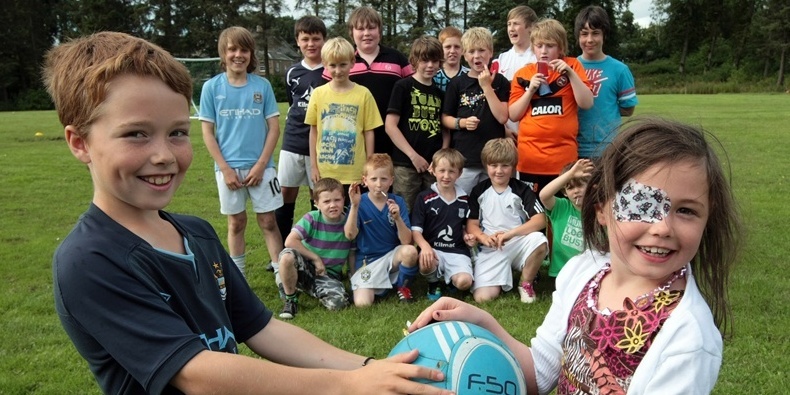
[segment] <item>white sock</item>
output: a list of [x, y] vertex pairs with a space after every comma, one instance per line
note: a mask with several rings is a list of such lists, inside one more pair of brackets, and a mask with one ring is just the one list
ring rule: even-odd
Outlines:
[[241, 273], [246, 279], [245, 269], [246, 263], [246, 254], [242, 254], [242, 255], [234, 257], [233, 256], [231, 257], [234, 262]]

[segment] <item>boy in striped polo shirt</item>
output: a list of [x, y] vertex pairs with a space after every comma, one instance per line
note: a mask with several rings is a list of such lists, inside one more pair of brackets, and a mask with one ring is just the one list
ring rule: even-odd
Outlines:
[[316, 182], [313, 191], [313, 198], [318, 210], [308, 212], [295, 224], [285, 242], [285, 248], [279, 255], [279, 274], [285, 296], [285, 305], [278, 317], [291, 320], [297, 314], [298, 306], [297, 290], [301, 290], [311, 296], [318, 298], [325, 307], [331, 310], [339, 310], [349, 305], [349, 297], [342, 281], [342, 271], [347, 262], [352, 243], [345, 235], [344, 230], [345, 223], [343, 186], [338, 180], [331, 178], [323, 178]]

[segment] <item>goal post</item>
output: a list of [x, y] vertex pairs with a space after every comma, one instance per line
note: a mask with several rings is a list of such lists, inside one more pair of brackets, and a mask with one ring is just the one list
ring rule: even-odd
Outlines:
[[222, 72], [220, 65], [220, 57], [192, 58], [178, 58], [177, 56], [176, 60], [184, 64], [188, 70], [192, 80], [193, 90], [193, 95], [191, 99], [192, 111], [191, 119], [197, 119], [199, 114], [199, 107], [197, 104], [200, 100], [200, 96], [203, 84], [212, 77]]

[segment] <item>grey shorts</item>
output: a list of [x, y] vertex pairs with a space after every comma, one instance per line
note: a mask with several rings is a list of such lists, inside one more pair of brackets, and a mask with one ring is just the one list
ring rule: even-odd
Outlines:
[[350, 305], [350, 299], [342, 280], [342, 275], [337, 274], [327, 269], [326, 275], [320, 276], [316, 276], [315, 271], [315, 266], [311, 260], [307, 260], [295, 250], [290, 248], [284, 248], [280, 254], [280, 256], [287, 253], [292, 254], [295, 258], [295, 265], [298, 275], [297, 288], [307, 294], [318, 299], [328, 310], [339, 310]]

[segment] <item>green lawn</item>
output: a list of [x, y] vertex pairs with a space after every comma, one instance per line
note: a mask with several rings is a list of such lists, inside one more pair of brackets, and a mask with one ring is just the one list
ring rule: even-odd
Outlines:
[[[725, 357], [715, 394], [784, 394], [789, 387], [790, 351], [790, 278], [787, 274], [790, 248], [790, 208], [780, 202], [790, 194], [788, 179], [790, 148], [790, 95], [741, 95], [683, 95], [641, 96], [636, 113], [668, 116], [705, 127], [719, 137], [727, 152], [736, 193], [746, 223], [745, 246], [732, 278], [731, 297], [736, 327], [733, 338], [725, 342]], [[86, 169], [71, 156], [62, 137], [62, 129], [54, 112], [0, 113], [0, 135], [5, 140], [0, 153], [0, 177], [3, 189], [0, 199], [0, 255], [5, 272], [0, 300], [2, 344], [0, 351], [0, 394], [82, 394], [99, 392], [85, 362], [80, 358], [62, 330], [52, 304], [51, 254], [91, 200], [91, 183]], [[423, 298], [411, 306], [401, 306], [391, 299], [365, 310], [350, 309], [330, 314], [309, 298], [302, 298], [300, 314], [294, 322], [343, 349], [383, 358], [402, 335], [402, 326], [429, 303]], [[223, 239], [227, 228], [225, 218], [219, 214], [212, 163], [200, 137], [199, 123], [194, 121], [192, 131], [196, 159], [169, 211], [196, 214], [210, 221]], [[518, 337], [528, 342], [548, 308], [548, 290], [538, 287], [540, 302], [523, 306], [513, 292], [486, 306]], [[271, 275], [262, 269], [268, 258], [260, 231], [251, 225], [248, 231], [248, 274], [253, 288], [271, 309], [281, 309]], [[307, 201], [301, 198], [297, 213], [307, 210]]]

